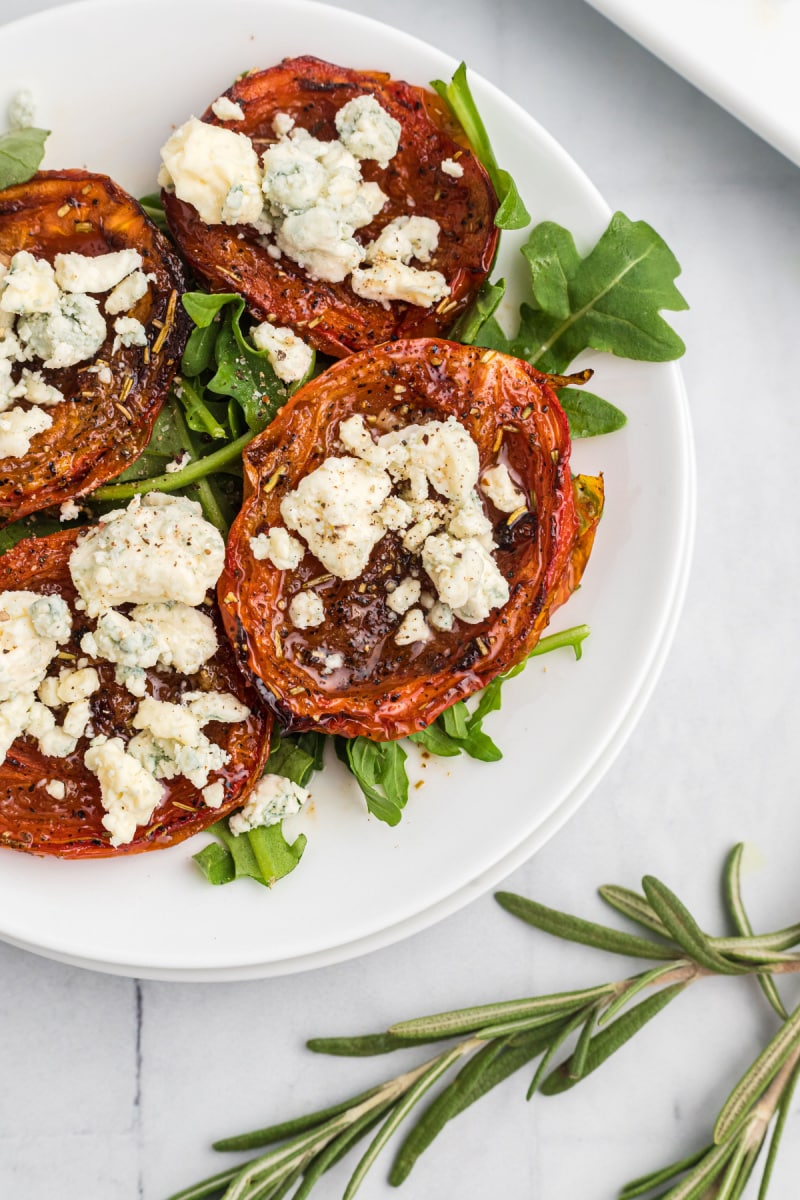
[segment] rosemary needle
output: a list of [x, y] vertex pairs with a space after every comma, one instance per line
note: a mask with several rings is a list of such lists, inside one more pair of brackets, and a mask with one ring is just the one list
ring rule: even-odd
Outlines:
[[[331, 1107], [214, 1144], [220, 1150], [270, 1149], [248, 1162], [214, 1176], [174, 1196], [171, 1200], [284, 1200], [306, 1200], [321, 1177], [367, 1135], [377, 1128], [345, 1187], [344, 1200], [351, 1200], [398, 1127], [414, 1118], [395, 1156], [389, 1181], [400, 1184], [446, 1124], [512, 1074], [540, 1059], [527, 1095], [549, 1095], [569, 1089], [598, 1069], [693, 983], [710, 976], [752, 975], [761, 985], [782, 1025], [738, 1083], [719, 1113], [708, 1147], [624, 1186], [620, 1200], [738, 1200], [765, 1143], [769, 1141], [758, 1200], [765, 1200], [800, 1070], [800, 1006], [787, 1017], [773, 976], [800, 971], [800, 954], [789, 952], [800, 943], [800, 925], [765, 935], [754, 934], [744, 909], [739, 883], [740, 847], [734, 848], [725, 866], [725, 895], [735, 936], [713, 937], [705, 933], [679, 899], [661, 881], [645, 876], [642, 895], [616, 886], [601, 889], [601, 897], [645, 931], [636, 935], [581, 919], [509, 893], [496, 897], [508, 912], [550, 935], [657, 964], [639, 973], [590, 988], [476, 1006], [400, 1022], [381, 1035], [313, 1039], [308, 1047], [323, 1054], [359, 1056], [398, 1052], [423, 1043], [445, 1042], [444, 1047], [426, 1062]], [[553, 1065], [564, 1046], [570, 1044], [560, 1064]], [[439, 1089], [424, 1107], [422, 1102], [439, 1085]]]

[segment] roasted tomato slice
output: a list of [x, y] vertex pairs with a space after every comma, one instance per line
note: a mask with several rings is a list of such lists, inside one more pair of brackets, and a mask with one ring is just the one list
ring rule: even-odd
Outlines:
[[[106, 176], [72, 170], [40, 173], [29, 182], [0, 191], [0, 262], [7, 264], [17, 251], [25, 250], [52, 263], [56, 254], [74, 252], [90, 257], [124, 249], [137, 249], [143, 258], [142, 271], [152, 276], [147, 293], [126, 314], [145, 325], [148, 346], [121, 346], [112, 356], [115, 317], [107, 317], [108, 337], [94, 359], [69, 368], [44, 370], [45, 381], [61, 390], [67, 399], [47, 409], [53, 422], [50, 428], [35, 436], [25, 457], [0, 459], [0, 522], [7, 522], [81, 494], [120, 474], [144, 449], [169, 388], [188, 334], [189, 321], [177, 300], [186, 286], [183, 265], [162, 235], [145, 216], [137, 202]], [[103, 382], [100, 373], [87, 369], [98, 364], [110, 368], [110, 381]], [[34, 360], [26, 365], [39, 370], [42, 366]]]
[[[224, 624], [243, 661], [263, 683], [268, 700], [288, 726], [388, 741], [424, 728], [452, 703], [483, 688], [492, 678], [523, 659], [537, 641], [553, 609], [578, 583], [603, 501], [600, 481], [590, 481], [596, 503], [578, 505], [569, 468], [570, 442], [566, 417], [545, 377], [516, 358], [438, 339], [397, 342], [347, 358], [298, 391], [269, 427], [245, 451], [245, 502], [229, 538], [226, 567], [218, 586]], [[494, 558], [510, 589], [509, 601], [477, 625], [457, 621], [452, 631], [402, 647], [394, 641], [399, 619], [387, 608], [386, 577], [403, 578], [420, 563], [403, 549], [399, 534], [388, 532], [375, 546], [364, 574], [351, 582], [332, 577], [308, 550], [295, 571], [279, 571], [269, 559], [255, 560], [250, 540], [282, 522], [280, 501], [328, 457], [345, 454], [337, 437], [342, 420], [355, 414], [381, 429], [456, 417], [478, 445], [481, 472], [501, 461], [525, 492], [525, 508], [511, 515], [484, 501], [498, 547]], [[315, 628], [294, 629], [286, 615], [294, 595], [311, 586], [324, 601], [325, 622]], [[342, 657], [338, 669], [322, 673], [332, 654]]]
[[[75, 752], [66, 758], [47, 757], [27, 735], [15, 740], [0, 768], [0, 846], [67, 858], [115, 856], [167, 847], [199, 832], [242, 803], [245, 794], [261, 775], [268, 752], [272, 717], [239, 670], [223, 632], [216, 605], [203, 607], [219, 626], [219, 652], [194, 676], [156, 668], [148, 670], [149, 692], [161, 700], [175, 701], [186, 690], [227, 691], [251, 708], [249, 718], [237, 724], [209, 723], [203, 731], [231, 755], [227, 766], [211, 774], [209, 782], [223, 781], [226, 796], [220, 809], [208, 808], [198, 790], [183, 776], [164, 781], [165, 796], [149, 825], [138, 828], [133, 842], [113, 849], [102, 823], [103, 812], [98, 781], [82, 762], [88, 739], [81, 739]], [[94, 624], [87, 619], [82, 625], [74, 606], [76, 595], [67, 564], [81, 530], [75, 529], [21, 542], [0, 558], [0, 590], [28, 590], [63, 596], [73, 611], [73, 638], [61, 651], [84, 659], [78, 640]], [[101, 678], [101, 688], [91, 699], [94, 734], [131, 739], [130, 720], [139, 701], [114, 681], [114, 666], [108, 663], [89, 659]], [[59, 801], [48, 794], [45, 784], [54, 779], [65, 783], [65, 797]]]
[[[335, 112], [356, 96], [371, 94], [402, 127], [399, 150], [384, 170], [371, 160], [361, 162], [363, 179], [378, 183], [389, 200], [372, 224], [358, 231], [357, 240], [365, 244], [397, 217], [412, 214], [436, 219], [440, 227], [438, 250], [429, 266], [443, 274], [450, 287], [450, 295], [433, 309], [395, 302], [386, 305], [356, 296], [347, 279], [338, 284], [315, 280], [285, 255], [276, 263], [251, 226], [205, 225], [194, 208], [165, 191], [162, 196], [170, 228], [185, 258], [214, 291], [237, 291], [243, 295], [253, 316], [292, 328], [322, 352], [338, 357], [394, 339], [445, 334], [469, 303], [491, 268], [499, 235], [493, 221], [498, 202], [484, 168], [471, 151], [463, 131], [436, 93], [390, 78], [386, 73], [350, 70], [308, 56], [285, 60], [273, 68], [241, 77], [225, 94], [244, 110], [244, 120], [223, 123], [208, 109], [202, 119], [248, 135], [260, 154], [276, 138], [271, 125], [276, 113], [286, 113], [319, 140], [336, 139]], [[455, 157], [464, 174], [458, 179], [442, 171], [442, 163]]]

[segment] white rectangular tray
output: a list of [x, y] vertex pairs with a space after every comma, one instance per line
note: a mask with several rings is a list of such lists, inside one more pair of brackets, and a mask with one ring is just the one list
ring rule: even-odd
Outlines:
[[800, 166], [800, 0], [587, 0], [593, 6]]

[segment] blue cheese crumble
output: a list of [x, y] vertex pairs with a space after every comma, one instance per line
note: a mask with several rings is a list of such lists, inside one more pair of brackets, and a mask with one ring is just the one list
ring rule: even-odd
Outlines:
[[[495, 560], [496, 543], [478, 491], [480, 467], [477, 444], [456, 418], [409, 425], [374, 439], [360, 414], [344, 419], [339, 428], [339, 441], [348, 454], [329, 457], [282, 499], [280, 510], [287, 527], [299, 535], [328, 572], [340, 579], [354, 580], [364, 572], [375, 546], [390, 529], [401, 532], [404, 549], [417, 556], [436, 593], [421, 608], [422, 584], [415, 576], [387, 583], [388, 611], [404, 618], [394, 634], [399, 646], [429, 640], [430, 630], [451, 631], [457, 618], [468, 624], [480, 623], [509, 600], [509, 587]], [[504, 464], [486, 470], [481, 481], [486, 495], [504, 512], [526, 500], [513, 483]], [[288, 614], [296, 629], [320, 626], [325, 618], [322, 598], [305, 590], [293, 596]], [[281, 530], [276, 527], [250, 542], [255, 555], [270, 558], [272, 544], [279, 545]]]
[[249, 794], [243, 808], [229, 818], [229, 828], [234, 835], [239, 835], [259, 827], [277, 824], [287, 817], [297, 814], [310, 797], [310, 792], [281, 775], [265, 774]]
[[[451, 294], [444, 276], [436, 270], [421, 270], [411, 262], [429, 263], [438, 243], [439, 225], [431, 218], [404, 215], [391, 222], [366, 248], [354, 236], [382, 211], [388, 198], [377, 182], [363, 180], [360, 163], [372, 160], [385, 170], [398, 151], [402, 126], [370, 94], [355, 96], [335, 113], [338, 140], [319, 140], [283, 112], [272, 120], [276, 141], [266, 147], [260, 162], [253, 143], [243, 134], [192, 118], [171, 135], [162, 149], [159, 182], [194, 207], [205, 224], [251, 225], [272, 257], [286, 256], [309, 272], [310, 278], [339, 283], [350, 277], [354, 294], [386, 305], [395, 300], [419, 306], [431, 306]], [[242, 108], [223, 95], [211, 107], [219, 120], [242, 120]], [[294, 366], [292, 375], [281, 373], [281, 354], [274, 370], [287, 382], [301, 378], [305, 372]], [[292, 358], [301, 354], [292, 344]]]
[[126, 603], [140, 604], [179, 601], [194, 606], [201, 604], [207, 591], [215, 585], [224, 564], [224, 541], [218, 530], [203, 518], [201, 505], [185, 498], [161, 493], [149, 493], [143, 497], [135, 496], [127, 508], [106, 513], [79, 541], [70, 558], [70, 572], [81, 599], [79, 603], [91, 617], [95, 617], [115, 606]]

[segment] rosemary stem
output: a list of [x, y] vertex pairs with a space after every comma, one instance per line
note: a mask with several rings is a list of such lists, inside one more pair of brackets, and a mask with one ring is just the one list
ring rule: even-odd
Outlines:
[[753, 1109], [744, 1138], [746, 1145], [750, 1148], [761, 1145], [767, 1128], [775, 1113], [787, 1084], [791, 1079], [800, 1062], [800, 1041], [793, 1050]]

